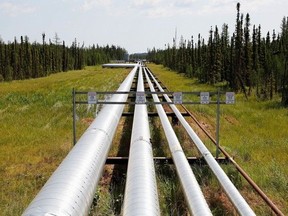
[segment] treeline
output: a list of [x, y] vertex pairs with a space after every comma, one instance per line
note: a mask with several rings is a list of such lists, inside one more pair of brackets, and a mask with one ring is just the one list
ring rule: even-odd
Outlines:
[[70, 47], [66, 46], [65, 41], [61, 41], [56, 33], [55, 38], [47, 43], [44, 32], [42, 35], [42, 43], [30, 43], [28, 37], [21, 36], [19, 41], [15, 38], [13, 42], [4, 43], [0, 38], [0, 81], [7, 81], [40, 77], [47, 76], [50, 74], [63, 71], [83, 69], [85, 65], [95, 65], [108, 62], [113, 59], [123, 59], [127, 52], [125, 49], [113, 45], [111, 46], [107, 45], [102, 47], [98, 45], [94, 46], [84, 47], [84, 44], [80, 45], [75, 38], [75, 40]]
[[168, 44], [164, 50], [150, 50], [147, 57], [151, 61], [163, 65], [191, 77], [198, 78], [200, 82], [213, 84], [222, 82], [236, 92], [242, 91], [248, 99], [254, 88], [258, 98], [265, 99], [272, 99], [274, 94], [281, 93], [283, 104], [288, 105], [288, 18], [284, 17], [282, 21], [280, 34], [276, 34], [274, 30], [271, 35], [269, 31], [264, 37], [261, 32], [261, 26], [253, 26], [252, 32], [250, 32], [251, 23], [249, 14], [244, 15], [240, 13], [240, 3], [238, 3], [235, 30], [230, 37], [227, 24], [223, 24], [221, 32], [216, 25], [209, 33], [209, 37], [207, 43], [199, 34], [195, 42], [193, 37], [189, 40], [185, 40], [181, 37], [179, 46], [176, 46], [176, 42], [173, 38], [173, 46]]

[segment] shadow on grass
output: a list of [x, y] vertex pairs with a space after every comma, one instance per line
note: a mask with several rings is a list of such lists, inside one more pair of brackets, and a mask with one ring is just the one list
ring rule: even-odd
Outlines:
[[[283, 106], [283, 104], [279, 101], [271, 101], [267, 102], [264, 106], [264, 108], [268, 110], [271, 109], [281, 109], [285, 108], [285, 106]], [[286, 108], [288, 109], [288, 107], [286, 107]]]

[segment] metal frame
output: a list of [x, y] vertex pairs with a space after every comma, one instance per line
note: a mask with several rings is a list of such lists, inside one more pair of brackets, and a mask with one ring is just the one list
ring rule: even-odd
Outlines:
[[[78, 104], [88, 104], [88, 100], [82, 101], [77, 101], [76, 98], [74, 102], [74, 99], [77, 94], [84, 95], [89, 93], [90, 92], [95, 92], [97, 96], [98, 95], [104, 95], [125, 94], [132, 95], [136, 96], [139, 92], [133, 91], [120, 92], [106, 91], [107, 92], [99, 91], [77, 91], [73, 88], [73, 103]], [[112, 101], [96, 100], [98, 101], [94, 104], [116, 104], [129, 105], [144, 104], [148, 105], [155, 104], [178, 104], [180, 103], [178, 103], [163, 101], [156, 102], [152, 101], [147, 101], [144, 103], [138, 103], [135, 101], [128, 101], [124, 102]], [[215, 101], [210, 101], [209, 104], [226, 104], [226, 102], [224, 101], [220, 101], [220, 95], [223, 95], [227, 92], [209, 92], [210, 96], [217, 95], [218, 95], [219, 98]], [[142, 92], [146, 95], [144, 96], [150, 95], [154, 95], [154, 94], [162, 96], [167, 95], [172, 95], [172, 97], [174, 93], [179, 93], [177, 92], [164, 92], [166, 93], [160, 92], [144, 91]], [[184, 95], [193, 95], [200, 96], [200, 92], [180, 92]], [[199, 106], [202, 102], [190, 101], [184, 101], [180, 104], [198, 104]]]
[[[73, 88], [72, 94], [73, 98], [73, 140], [74, 146], [76, 143], [76, 107], [75, 109], [76, 104], [89, 104], [89, 101], [76, 101], [76, 94], [82, 95], [89, 94], [89, 92], [94, 92], [98, 95], [111, 95], [126, 94], [136, 96], [140, 91], [127, 91], [123, 92], [103, 91], [77, 91]], [[129, 101], [123, 102], [114, 101], [96, 100], [96, 105], [99, 104], [103, 105], [104, 104], [114, 105], [118, 104], [127, 105], [132, 105], [143, 104], [150, 105], [165, 104], [169, 105], [186, 104], [202, 105], [204, 103], [193, 101], [182, 101], [182, 103], [176, 103], [172, 100], [168, 101], [149, 101], [145, 100], [145, 102], [137, 103], [137, 100], [133, 101]], [[209, 95], [212, 96], [217, 95], [217, 101], [209, 101], [209, 104], [204, 104], [207, 105], [212, 104], [217, 105], [216, 112], [216, 158], [218, 158], [220, 153], [219, 149], [220, 129], [220, 104], [227, 104], [226, 101], [221, 101], [219, 96], [226, 94], [226, 92], [221, 92], [218, 87], [218, 92], [209, 92]], [[193, 95], [200, 96], [202, 92], [167, 92], [159, 91], [161, 92], [151, 91], [141, 91], [141, 93], [144, 93], [145, 97], [150, 95], [151, 96], [156, 95], [165, 97], [173, 95], [176, 93], [180, 93], [183, 95]]]
[[[128, 164], [128, 161], [129, 157], [108, 157], [106, 160], [106, 164], [112, 164], [110, 165], [119, 164]], [[170, 157], [164, 157], [154, 156], [153, 159], [155, 164], [174, 164], [174, 162], [172, 158]], [[200, 157], [186, 157], [187, 160], [190, 165], [192, 164], [203, 165], [207, 165], [207, 163], [204, 158]], [[229, 164], [230, 162], [229, 158], [225, 157], [219, 157], [214, 159], [221, 164]]]

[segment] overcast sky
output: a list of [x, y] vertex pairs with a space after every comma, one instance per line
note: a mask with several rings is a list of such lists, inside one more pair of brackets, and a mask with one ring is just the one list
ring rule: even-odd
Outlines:
[[216, 24], [220, 30], [224, 23], [228, 23], [230, 36], [234, 30], [236, 15], [236, 6], [237, 2], [241, 2], [241, 12], [250, 14], [252, 26], [261, 24], [263, 37], [269, 31], [275, 30], [280, 33], [280, 28], [281, 22], [284, 16], [288, 16], [288, 0], [243, 0], [239, 1], [229, 0], [0, 0], [0, 38], [6, 42], [13, 41], [15, 36], [19, 39], [21, 35], [29, 37], [30, 42], [41, 42], [42, 34], [45, 32], [47, 40], [49, 38], [53, 39], [56, 32], [61, 40], [65, 40], [66, 44], [70, 46], [75, 38], [81, 43], [84, 42], [86, 46], [94, 44], [104, 45], [111, 44], [117, 45], [126, 49], [129, 53], [142, 52], [146, 52], [148, 48], [164, 48], [165, 44], [171, 44], [177, 27], [177, 35], [178, 41], [183, 34], [184, 39], [190, 39], [192, 35], [196, 38], [199, 32], [207, 40], [209, 29]]

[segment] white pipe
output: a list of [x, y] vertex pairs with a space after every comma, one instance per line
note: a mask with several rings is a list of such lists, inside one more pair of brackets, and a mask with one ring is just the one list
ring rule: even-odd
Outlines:
[[[202, 215], [208, 216], [212, 214], [209, 208], [203, 195], [200, 187], [197, 181], [189, 164], [180, 144], [174, 131], [164, 110], [162, 106], [156, 103], [156, 108], [162, 124], [169, 146], [172, 156], [177, 172], [178, 176], [180, 180], [190, 213], [195, 216], [204, 216]], [[155, 90], [145, 70], [144, 69], [146, 78], [148, 82], [151, 92], [155, 92]], [[155, 94], [151, 94], [155, 102], [160, 102], [159, 97]]]
[[[145, 216], [160, 215], [159, 205], [156, 181], [154, 165], [151, 142], [150, 141], [150, 134], [147, 107], [145, 104], [136, 104], [135, 106], [133, 123], [128, 166], [124, 200], [123, 215], [126, 216], [131, 216], [140, 215]], [[144, 85], [143, 80], [142, 67], [139, 67], [137, 90], [137, 92], [144, 92]]]
[[103, 64], [102, 67], [105, 68], [133, 68], [138, 64], [134, 63], [110, 63], [108, 64]]
[[[88, 215], [91, 204], [93, 200], [98, 182], [102, 174], [103, 168], [116, 130], [124, 108], [124, 105], [106, 105], [84, 133], [76, 144], [59, 166], [24, 212], [23, 216], [30, 216], [34, 215], [41, 216], [77, 216]], [[129, 91], [131, 87], [138, 66], [135, 66], [119, 87], [118, 92]], [[120, 102], [126, 102], [128, 95], [126, 94], [116, 94], [112, 96], [111, 101]]]
[[[207, 148], [187, 122], [180, 112], [174, 104], [170, 104], [170, 106], [173, 111], [174, 112], [181, 123], [186, 130], [198, 149], [215, 175], [225, 191], [228, 196], [239, 213], [240, 215], [247, 216], [254, 216], [255, 214], [251, 208], [247, 203], [234, 185], [230, 180], [226, 174], [221, 167], [214, 158], [213, 156]], [[165, 92], [164, 91], [163, 89], [155, 78], [149, 70], [149, 73], [152, 78], [161, 92]], [[168, 96], [169, 95], [164, 95], [165, 98], [167, 102], [172, 102]]]

